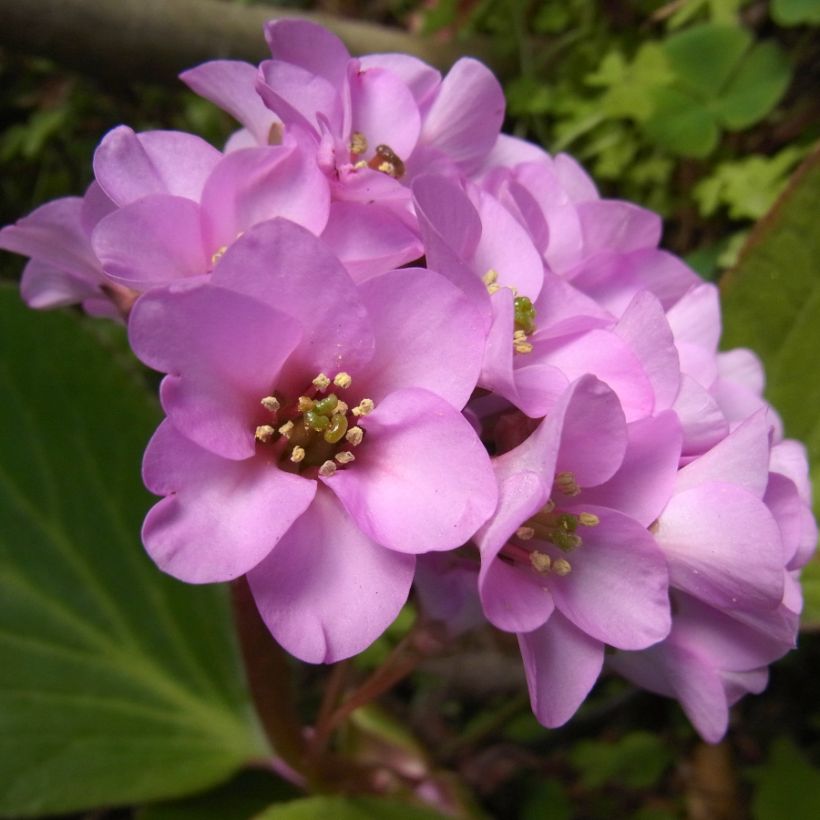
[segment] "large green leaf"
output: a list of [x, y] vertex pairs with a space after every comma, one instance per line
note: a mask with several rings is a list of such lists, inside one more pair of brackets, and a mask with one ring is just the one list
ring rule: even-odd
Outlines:
[[224, 589], [187, 587], [160, 574], [143, 553], [138, 536], [142, 517], [150, 502], [139, 478], [140, 454], [158, 418], [155, 403], [134, 370], [125, 370], [95, 337], [93, 326], [67, 314], [37, 314], [24, 309], [12, 288], [0, 289], [0, 671], [0, 815], [24, 816], [185, 795], [223, 780], [247, 760], [265, 751], [244, 690]]
[[406, 804], [393, 800], [368, 797], [321, 796], [304, 799], [273, 805], [253, 820], [341, 820], [444, 820], [444, 816], [432, 810]]
[[724, 279], [723, 296], [724, 329], [723, 342], [725, 347], [747, 346], [755, 349], [766, 365], [768, 397], [783, 416], [787, 434], [806, 441], [812, 458], [815, 488], [820, 486], [820, 370], [817, 363], [820, 346], [820, 232], [817, 228], [817, 216], [820, 205], [820, 154], [818, 150], [801, 166], [789, 186], [770, 213], [755, 229], [736, 268]]

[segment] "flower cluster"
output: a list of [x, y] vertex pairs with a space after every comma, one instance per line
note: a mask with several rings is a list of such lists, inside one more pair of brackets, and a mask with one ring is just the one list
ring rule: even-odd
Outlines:
[[192, 584], [247, 577], [262, 617], [279, 643], [304, 661], [332, 662], [364, 650], [392, 622], [415, 584], [421, 605], [456, 631], [487, 621], [519, 640], [534, 712], [547, 727], [561, 725], [577, 710], [605, 666], [646, 689], [677, 698], [702, 736], [714, 742], [725, 732], [730, 704], [766, 683], [767, 666], [794, 645], [801, 603], [798, 574], [816, 546], [804, 448], [784, 438], [778, 417], [764, 399], [762, 366], [746, 349], [719, 353], [720, 318], [717, 290], [660, 248], [659, 217], [635, 205], [603, 198], [576, 162], [500, 133], [505, 104], [499, 83], [481, 63], [463, 58], [445, 76], [414, 58], [392, 53], [353, 58], [335, 36], [310, 23], [280, 20], [265, 27], [272, 57], [257, 67], [234, 61], [209, 62], [182, 75], [190, 88], [230, 112], [242, 125], [220, 152], [192, 134], [115, 128], [94, 154], [94, 180], [84, 197], [52, 201], [0, 233], [0, 247], [30, 256], [21, 284], [24, 299], [35, 309], [80, 302], [87, 312], [127, 320], [130, 343], [138, 359], [165, 375], [159, 396], [167, 416], [146, 448], [143, 480], [161, 499], [146, 516], [142, 540], [158, 567]]

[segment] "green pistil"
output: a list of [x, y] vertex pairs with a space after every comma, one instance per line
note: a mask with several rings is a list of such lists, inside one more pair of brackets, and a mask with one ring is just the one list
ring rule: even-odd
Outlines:
[[569, 552], [577, 548], [582, 544], [582, 540], [578, 535], [560, 530], [556, 530], [549, 534], [549, 541], [563, 551]]
[[330, 417], [338, 404], [338, 397], [332, 393], [319, 400], [315, 401], [313, 412], [322, 416]]
[[324, 432], [323, 437], [326, 442], [333, 444], [338, 443], [345, 435], [348, 429], [348, 422], [346, 416], [341, 414], [337, 414], [331, 417], [329, 427]]
[[527, 335], [535, 331], [535, 325], [536, 311], [531, 300], [527, 297], [523, 296], [519, 296], [514, 298], [514, 315], [515, 329], [524, 331]]
[[331, 424], [331, 420], [328, 415], [321, 414], [314, 409], [306, 412], [304, 415], [305, 426], [310, 429], [318, 432], [327, 431]]

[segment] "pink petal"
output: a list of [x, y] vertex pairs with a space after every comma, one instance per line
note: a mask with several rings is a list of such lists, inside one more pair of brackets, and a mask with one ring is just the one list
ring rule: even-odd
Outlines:
[[431, 97], [441, 83], [441, 76], [440, 72], [419, 59], [406, 54], [392, 53], [366, 55], [358, 59], [360, 66], [364, 69], [378, 68], [387, 70], [400, 79], [412, 94], [416, 104], [420, 109], [431, 101]]
[[577, 211], [581, 221], [585, 252], [588, 257], [602, 251], [627, 253], [657, 246], [661, 235], [661, 221], [657, 214], [627, 202], [615, 200], [591, 200], [577, 204]]
[[572, 717], [591, 690], [601, 672], [604, 656], [604, 646], [578, 629], [556, 611], [545, 625], [530, 633], [519, 635], [519, 643], [524, 663], [531, 704], [538, 721], [548, 727], [553, 728], [564, 724]]
[[293, 319], [247, 297], [205, 284], [195, 288], [155, 290], [144, 295], [134, 306], [129, 321], [129, 340], [136, 355], [150, 367], [171, 374], [163, 381], [161, 395], [164, 408], [180, 433], [199, 445], [226, 459], [245, 459], [255, 453], [254, 435], [260, 400], [274, 389], [281, 367], [301, 339], [301, 327]]
[[497, 503], [497, 488], [487, 453], [467, 420], [443, 399], [425, 390], [405, 389], [392, 393], [376, 405], [376, 409], [359, 422], [366, 432], [363, 444], [356, 449], [356, 463], [323, 481], [332, 488], [361, 529], [375, 541], [399, 552], [417, 553], [452, 549], [466, 542], [489, 517]]
[[742, 348], [738, 348], [729, 351], [717, 354], [718, 369], [721, 377], [737, 384], [742, 385], [755, 394], [762, 395], [765, 388], [765, 374], [763, 366], [759, 358], [753, 351]]
[[129, 287], [140, 291], [169, 283], [179, 278], [196, 276], [206, 273], [212, 264], [204, 253], [200, 224], [200, 210], [197, 204], [188, 199], [164, 195], [148, 196], [116, 210], [97, 225], [92, 237], [93, 247], [108, 277]]
[[260, 614], [277, 641], [289, 652], [304, 661], [312, 663], [332, 663], [359, 653], [379, 637], [396, 617], [408, 597], [416, 558], [382, 548], [363, 533], [330, 492], [320, 488], [308, 510], [297, 520], [266, 559], [250, 572], [248, 578]]
[[656, 520], [670, 499], [675, 483], [682, 442], [682, 435], [680, 425], [674, 413], [667, 411], [658, 416], [633, 422], [627, 426], [628, 442], [625, 456], [619, 470], [609, 481], [595, 487], [584, 488], [581, 496], [584, 505], [590, 504], [608, 507], [628, 515], [646, 528]]
[[761, 501], [745, 489], [729, 484], [705, 483], [674, 496], [659, 520], [656, 538], [670, 561], [670, 580], [673, 585], [716, 607], [730, 609], [775, 608], [783, 597], [783, 561], [779, 530], [771, 514]]
[[463, 173], [468, 174], [478, 169], [495, 143], [504, 117], [505, 103], [503, 91], [497, 80], [487, 67], [472, 58], [461, 58], [452, 67], [442, 82], [438, 94], [427, 113], [422, 128], [420, 143], [434, 147], [457, 162]]
[[138, 134], [126, 126], [118, 126], [105, 136], [95, 152], [93, 164], [96, 180], [108, 197], [118, 205], [124, 205], [146, 196], [156, 194], [168, 194], [199, 201], [205, 181], [222, 156], [217, 150], [200, 138], [187, 133], [170, 131], [151, 131]]
[[102, 218], [113, 212], [117, 207], [113, 201], [108, 197], [96, 181], [89, 185], [83, 198], [81, 213], [81, 223], [83, 232], [89, 237], [93, 230]]
[[290, 19], [280, 19], [267, 22], [264, 28], [265, 37], [275, 60], [290, 63], [321, 77], [335, 87], [340, 87], [345, 79], [345, 73], [350, 54], [340, 39], [324, 27], [307, 21]]
[[34, 259], [28, 262], [24, 268], [20, 284], [21, 298], [31, 309], [50, 309], [78, 303], [100, 295], [99, 281], [82, 278], [70, 274]]
[[356, 281], [360, 281], [416, 260], [424, 255], [424, 248], [417, 234], [408, 227], [405, 222], [379, 203], [336, 201], [331, 204], [328, 223], [320, 237], [333, 251]]
[[[584, 543], [568, 556], [572, 569], [569, 575], [562, 577], [548, 575], [546, 580], [558, 610], [581, 631], [604, 643], [622, 649], [642, 649], [665, 638], [671, 626], [668, 586], [669, 577], [664, 555], [646, 529], [632, 519], [616, 511], [592, 506], [579, 499], [575, 506], [567, 505], [565, 509], [571, 512], [590, 512], [598, 516], [600, 523], [595, 527], [578, 529]], [[557, 549], [550, 549], [556, 558], [561, 554]]]
[[[373, 354], [373, 338], [368, 317], [355, 285], [339, 261], [322, 242], [300, 226], [281, 218], [255, 225], [233, 243], [214, 270], [212, 280], [213, 284], [248, 295], [299, 320], [304, 326], [304, 339], [289, 363], [289, 371], [293, 378], [308, 384], [320, 371], [332, 375], [340, 371], [356, 372]], [[293, 389], [302, 390], [304, 385], [300, 384]]]
[[407, 387], [423, 388], [445, 399], [458, 410], [464, 406], [475, 388], [481, 364], [484, 334], [480, 315], [460, 290], [443, 277], [430, 270], [405, 268], [374, 277], [360, 285], [359, 292], [371, 318], [376, 343], [374, 355], [362, 376], [367, 394], [378, 403], [389, 393]]
[[215, 60], [201, 64], [183, 72], [179, 76], [195, 93], [209, 100], [230, 114], [252, 134], [256, 145], [265, 145], [270, 142], [271, 128], [278, 120], [275, 114], [266, 107], [255, 88], [257, 68], [249, 63], [232, 60]]
[[667, 317], [678, 344], [686, 343], [695, 345], [713, 353], [717, 352], [717, 347], [721, 331], [719, 293], [716, 286], [708, 283], [702, 283], [689, 291], [667, 312]]
[[688, 454], [703, 453], [723, 439], [729, 432], [728, 422], [712, 396], [691, 377], [682, 375], [680, 391], [673, 405], [674, 410], [678, 416], [683, 429], [684, 438], [683, 453]]
[[233, 461], [224, 459], [196, 445], [182, 436], [167, 419], [160, 426], [149, 443], [143, 462], [143, 477], [150, 491], [167, 496], [150, 510], [145, 520], [142, 535], [147, 551], [162, 570], [188, 583], [208, 583], [230, 580], [248, 572], [267, 555], [311, 502], [316, 491], [316, 482], [282, 471], [262, 460]]
[[213, 252], [224, 246], [230, 246], [239, 234], [259, 223], [277, 217], [288, 219], [303, 226], [316, 235], [321, 233], [327, 221], [330, 204], [330, 191], [325, 177], [316, 164], [315, 158], [299, 147], [292, 144], [285, 146], [253, 148], [235, 151], [221, 161], [209, 178], [202, 195], [203, 231], [207, 248]]
[[399, 158], [404, 159], [410, 156], [418, 140], [421, 127], [421, 118], [413, 96], [403, 82], [388, 71], [376, 68], [364, 69], [352, 64], [347, 71], [352, 112], [351, 131], [362, 133], [366, 138], [369, 148], [366, 156], [370, 156], [379, 144], [388, 145]]

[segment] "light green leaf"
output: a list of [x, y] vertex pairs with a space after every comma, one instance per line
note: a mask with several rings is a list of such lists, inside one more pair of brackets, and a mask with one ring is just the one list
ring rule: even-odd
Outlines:
[[671, 752], [657, 735], [646, 732], [636, 731], [626, 735], [615, 742], [606, 742], [594, 740], [581, 741], [574, 746], [569, 754], [570, 763], [578, 770], [584, 786], [591, 789], [598, 788], [608, 783], [615, 783], [629, 788], [642, 789], [653, 786], [672, 762]]
[[368, 797], [323, 796], [297, 800], [272, 806], [257, 816], [254, 820], [351, 820], [444, 820], [444, 816], [430, 809], [413, 806], [393, 800]]
[[723, 291], [724, 347], [750, 346], [761, 356], [767, 372], [767, 396], [782, 415], [787, 435], [804, 440], [808, 447], [817, 502], [820, 486], [820, 372], [817, 366], [817, 352], [820, 347], [820, 233], [817, 229], [817, 215], [820, 208], [820, 151], [815, 151], [801, 167], [769, 215], [755, 228], [735, 269], [725, 276]]
[[142, 552], [138, 532], [150, 499], [140, 484], [140, 454], [158, 418], [155, 402], [134, 373], [122, 370], [78, 317], [60, 313], [38, 314], [24, 308], [13, 288], [1, 288], [0, 297], [0, 537], [0, 815], [22, 817], [186, 795], [222, 781], [251, 758], [265, 753], [244, 689], [224, 589], [188, 587], [160, 574]]
[[791, 68], [783, 51], [773, 42], [764, 42], [755, 46], [743, 60], [736, 73], [722, 91], [712, 108], [719, 121], [729, 130], [739, 130], [749, 127], [770, 113], [784, 95], [791, 81]]

